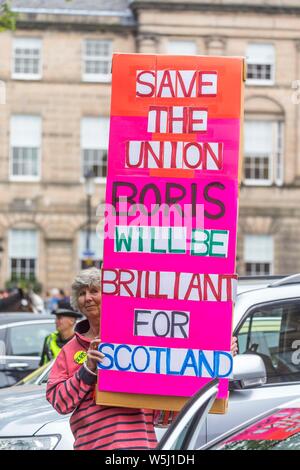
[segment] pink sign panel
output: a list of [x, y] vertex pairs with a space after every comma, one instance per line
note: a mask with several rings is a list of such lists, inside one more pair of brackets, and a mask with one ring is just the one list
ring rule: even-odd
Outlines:
[[132, 393], [145, 395], [190, 397], [214, 377], [220, 377], [218, 398], [226, 398], [228, 393], [228, 381], [232, 371], [232, 358], [230, 350], [232, 327], [232, 311], [236, 288], [235, 270], [241, 114], [241, 93], [243, 74], [243, 59], [195, 57], [193, 61], [186, 57], [137, 55], [114, 55], [106, 206], [104, 253], [102, 276], [101, 342], [99, 349], [106, 356], [99, 366], [99, 391]]
[[[186, 270], [190, 272], [217, 273], [233, 273], [235, 268], [237, 209], [238, 183], [235, 179], [217, 176], [203, 178], [174, 178], [136, 177], [122, 176], [107, 179], [107, 214], [105, 231], [108, 236], [105, 241], [105, 266], [130, 267], [143, 267], [156, 270], [158, 263], [162, 271], [178, 270], [178, 263]], [[169, 203], [176, 199], [174, 205]], [[139, 242], [142, 237], [145, 243]], [[166, 230], [158, 230], [162, 226]]]

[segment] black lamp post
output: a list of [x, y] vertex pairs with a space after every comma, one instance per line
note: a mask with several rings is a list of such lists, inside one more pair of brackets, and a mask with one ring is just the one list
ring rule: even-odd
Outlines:
[[91, 170], [85, 174], [85, 191], [87, 198], [86, 203], [87, 221], [86, 228], [87, 226], [86, 235], [86, 251], [85, 255], [87, 259], [86, 258], [86, 263], [88, 266], [91, 265], [92, 254], [91, 247], [91, 241], [92, 219], [92, 206], [91, 202], [94, 191], [94, 172]]

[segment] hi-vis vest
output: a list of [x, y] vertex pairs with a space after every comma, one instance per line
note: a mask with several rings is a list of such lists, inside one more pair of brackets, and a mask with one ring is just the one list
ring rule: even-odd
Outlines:
[[[57, 340], [59, 333], [55, 332], [48, 335], [46, 340], [46, 344], [47, 346], [49, 355], [47, 355], [46, 353], [43, 358], [43, 363], [46, 364], [50, 360], [57, 357], [61, 349], [62, 348], [57, 345]], [[50, 355], [51, 355], [50, 359], [49, 356]]]

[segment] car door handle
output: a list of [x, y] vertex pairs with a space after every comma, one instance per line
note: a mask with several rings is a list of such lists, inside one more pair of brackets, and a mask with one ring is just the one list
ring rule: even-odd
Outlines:
[[25, 369], [30, 366], [29, 365], [28, 363], [23, 363], [19, 362], [21, 363], [10, 363], [6, 366], [9, 368]]

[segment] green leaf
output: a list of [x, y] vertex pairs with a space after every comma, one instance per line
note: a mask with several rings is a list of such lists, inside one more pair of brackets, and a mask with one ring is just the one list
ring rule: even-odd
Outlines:
[[20, 288], [26, 293], [31, 290], [38, 294], [42, 292], [42, 284], [34, 277], [36, 276], [30, 276], [30, 279], [29, 279], [22, 277], [18, 277], [14, 274], [15, 275], [12, 275], [10, 280], [6, 281], [5, 285], [6, 289], [13, 289]]
[[0, 6], [0, 32], [2, 32], [8, 30], [13, 30], [13, 32], [16, 28], [17, 14], [11, 11], [10, 3], [6, 2]]

